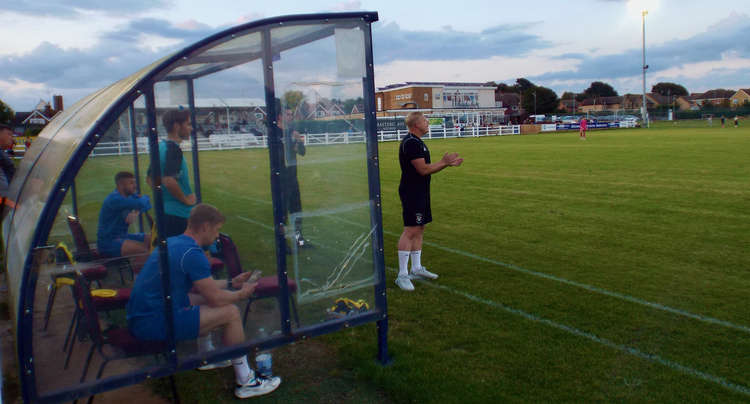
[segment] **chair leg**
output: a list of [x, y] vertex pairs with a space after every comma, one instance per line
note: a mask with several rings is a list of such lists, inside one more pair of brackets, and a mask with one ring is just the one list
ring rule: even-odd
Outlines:
[[242, 321], [243, 327], [246, 324], [249, 311], [251, 305], [254, 299], [250, 298], [247, 303], [245, 308], [243, 318], [243, 323]]
[[291, 295], [290, 298], [290, 303], [294, 317], [296, 323], [298, 328], [300, 327], [300, 322], [296, 306], [296, 304], [293, 297]]
[[[95, 344], [92, 344], [92, 345], [87, 355], [82, 374], [80, 381], [82, 384], [85, 380], [92, 356], [95, 349]], [[105, 358], [105, 362], [106, 364], [106, 360]]]
[[173, 401], [175, 404], [179, 404], [181, 403], [179, 394], [177, 388], [176, 381], [174, 375], [169, 376], [171, 388], [172, 389]]
[[50, 285], [50, 292], [47, 303], [44, 318], [44, 322], [43, 331], [47, 330], [53, 304], [55, 300], [57, 289], [54, 283]]
[[73, 331], [73, 327], [75, 326], [77, 331], [77, 323], [79, 314], [79, 310], [77, 307], [74, 311], [72, 319], [67, 332], [66, 337], [64, 342], [63, 351], [65, 351], [67, 347]]
[[97, 371], [96, 380], [100, 379], [102, 374], [105, 367], [109, 361], [109, 359], [105, 358], [104, 357], [104, 361], [100, 367], [98, 373]]

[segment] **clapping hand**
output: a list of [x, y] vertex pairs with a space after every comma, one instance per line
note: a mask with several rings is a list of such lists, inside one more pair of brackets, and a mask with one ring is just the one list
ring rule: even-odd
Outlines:
[[454, 166], [456, 167], [461, 165], [464, 159], [459, 157], [458, 153], [454, 152], [449, 152], [444, 155], [442, 159], [442, 160], [444, 164], [445, 162], [446, 166]]

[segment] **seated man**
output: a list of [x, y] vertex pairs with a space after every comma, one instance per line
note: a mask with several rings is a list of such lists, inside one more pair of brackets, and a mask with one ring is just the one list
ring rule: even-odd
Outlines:
[[[240, 311], [235, 303], [250, 298], [258, 283], [248, 283], [251, 273], [246, 271], [229, 281], [212, 279], [209, 263], [202, 249], [215, 241], [225, 218], [215, 207], [205, 204], [199, 204], [193, 208], [188, 219], [187, 228], [182, 235], [170, 237], [167, 242], [175, 336], [177, 340], [195, 339], [208, 334], [213, 330], [223, 328], [223, 343], [228, 346], [243, 343], [245, 338]], [[164, 340], [166, 336], [163, 299], [158, 250], [154, 250], [136, 279], [127, 308], [127, 317], [130, 330], [136, 338], [146, 340]], [[271, 393], [281, 384], [280, 377], [263, 378], [255, 374], [248, 364], [247, 357], [243, 356], [231, 360], [235, 373], [237, 386], [234, 394], [241, 399]]]
[[[116, 174], [115, 179], [116, 189], [105, 198], [100, 212], [97, 235], [97, 249], [103, 255], [112, 257], [144, 255], [150, 251], [149, 245], [150, 235], [142, 233], [128, 233], [129, 226], [137, 219], [139, 212], [147, 212], [151, 207], [148, 195], [140, 196], [136, 195], [136, 186], [135, 177], [132, 173], [123, 171]], [[144, 256], [140, 263], [145, 260]]]

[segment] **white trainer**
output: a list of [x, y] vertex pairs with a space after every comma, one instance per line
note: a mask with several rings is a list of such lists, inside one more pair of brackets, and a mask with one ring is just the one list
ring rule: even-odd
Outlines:
[[266, 378], [258, 377], [256, 374], [256, 377], [252, 379], [247, 383], [243, 385], [237, 385], [235, 392], [235, 396], [242, 399], [264, 395], [272, 392], [278, 388], [281, 382], [281, 378], [277, 376]]
[[213, 363], [208, 364], [197, 368], [197, 370], [204, 371], [222, 368], [224, 368], [232, 366], [232, 364], [231, 360], [224, 360], [226, 361], [221, 361]]
[[398, 276], [395, 281], [396, 285], [401, 289], [407, 291], [414, 291], [414, 287], [411, 281], [408, 276]]
[[436, 274], [429, 271], [424, 267], [422, 266], [423, 267], [413, 268], [411, 270], [411, 275], [417, 277], [417, 278], [430, 279], [437, 279], [439, 276]]

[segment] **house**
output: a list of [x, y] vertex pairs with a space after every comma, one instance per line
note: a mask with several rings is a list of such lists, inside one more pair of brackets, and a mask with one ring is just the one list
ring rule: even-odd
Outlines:
[[710, 90], [704, 93], [693, 93], [685, 100], [693, 104], [690, 109], [697, 109], [707, 104], [710, 104], [715, 106], [730, 105], [730, 98], [736, 93], [734, 90], [718, 89]]
[[737, 107], [742, 106], [746, 103], [750, 103], [750, 88], [746, 89], [739, 89], [735, 94], [730, 97], [730, 105], [733, 107]]
[[581, 103], [572, 98], [570, 99], [560, 99], [558, 106], [558, 110], [566, 112], [566, 113], [575, 114], [577, 113]]
[[582, 101], [579, 110], [584, 113], [596, 111], [612, 111], [622, 109], [623, 97], [621, 96], [609, 96], [607, 97], [599, 97], [589, 98]]
[[521, 98], [520, 94], [516, 93], [509, 93], [495, 92], [495, 106], [498, 108], [505, 108], [505, 115], [509, 117], [517, 117], [523, 114], [523, 110], [521, 106]]
[[16, 112], [13, 120], [11, 124], [15, 133], [19, 135], [28, 134], [36, 135], [59, 113], [63, 110], [63, 98], [60, 94], [53, 96], [53, 105], [43, 100], [39, 101], [32, 111], [22, 112]]

